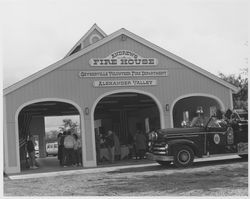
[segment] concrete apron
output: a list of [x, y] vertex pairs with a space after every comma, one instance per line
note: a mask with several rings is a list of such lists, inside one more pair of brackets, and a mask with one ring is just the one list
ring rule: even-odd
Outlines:
[[[155, 166], [159, 165], [158, 163], [150, 161], [144, 160], [134, 160], [133, 164], [128, 164], [124, 166], [124, 162], [123, 161], [122, 165], [118, 163], [116, 164], [111, 164], [103, 165], [93, 168], [72, 167], [68, 167], [66, 168], [71, 170], [64, 170], [47, 172], [46, 170], [43, 170], [39, 172], [38, 170], [30, 170], [29, 173], [23, 174], [24, 173], [10, 175], [8, 176], [10, 180], [27, 179], [34, 178], [49, 177], [73, 175], [85, 174], [92, 173], [111, 172], [119, 169], [136, 168], [144, 167], [149, 166]], [[194, 163], [195, 162], [211, 161], [220, 160], [233, 159], [237, 159], [240, 157], [236, 155], [231, 155], [233, 156], [215, 157], [211, 157], [200, 159], [195, 159]]]
[[85, 168], [74, 170], [61, 171], [53, 172], [35, 173], [30, 174], [26, 174], [14, 175], [8, 176], [11, 180], [26, 179], [34, 178], [49, 177], [61, 176], [64, 175], [64, 176], [71, 175], [77, 175], [81, 174], [94, 173], [107, 172], [114, 171], [118, 169], [137, 168], [148, 166], [150, 166], [159, 165], [156, 163], [148, 163], [144, 164], [131, 165], [121, 166], [114, 166], [110, 165], [109, 167], [105, 167], [89, 168]]

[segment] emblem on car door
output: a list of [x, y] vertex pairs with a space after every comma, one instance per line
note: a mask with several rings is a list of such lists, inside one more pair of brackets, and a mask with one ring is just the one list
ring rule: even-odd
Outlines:
[[227, 130], [227, 144], [233, 144], [234, 142], [234, 135], [232, 127], [229, 127]]
[[214, 142], [215, 144], [219, 144], [220, 142], [220, 138], [219, 134], [215, 134], [214, 137]]

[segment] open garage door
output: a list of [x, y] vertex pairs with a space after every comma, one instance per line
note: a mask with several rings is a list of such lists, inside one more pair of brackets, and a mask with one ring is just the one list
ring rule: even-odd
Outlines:
[[[62, 102], [56, 101], [44, 101], [30, 104], [21, 109], [18, 115], [19, 144], [20, 158], [20, 163], [21, 171], [27, 170], [30, 166], [28, 157], [27, 152], [27, 142], [30, 136], [34, 137], [35, 147], [35, 153], [37, 160], [40, 164], [39, 170], [60, 170], [59, 162], [57, 157], [58, 149], [57, 140], [57, 136], [60, 132], [60, 128], [59, 130], [53, 133], [55, 134], [53, 139], [48, 139], [46, 135], [45, 128], [45, 118], [50, 117], [55, 117], [62, 118], [58, 116], [65, 116], [65, 118], [78, 117], [80, 122], [80, 116], [78, 109], [73, 105], [69, 103]], [[78, 126], [73, 133], [77, 134], [79, 138], [81, 138], [80, 125], [79, 121]], [[54, 158], [48, 157], [48, 151], [51, 147], [53, 143], [53, 152]]]
[[191, 123], [194, 117], [198, 116], [196, 115], [202, 112], [203, 117], [205, 118], [209, 118], [210, 116], [215, 114], [217, 109], [221, 110], [222, 108], [219, 102], [215, 99], [209, 97], [201, 96], [192, 96], [190, 97], [186, 97], [181, 99], [176, 102], [173, 108], [173, 121], [174, 127], [181, 127], [184, 120], [186, 124], [187, 123]]
[[138, 130], [142, 132], [146, 139], [148, 131], [160, 128], [160, 116], [159, 112], [158, 107], [155, 102], [152, 98], [146, 95], [138, 93], [130, 92], [125, 92], [123, 93], [117, 93], [106, 96], [101, 99], [96, 106], [94, 113], [96, 141], [96, 145], [97, 163], [100, 164], [104, 163], [109, 160], [108, 152], [105, 143], [105, 137], [110, 129], [114, 132], [118, 139], [119, 143], [119, 149], [115, 149], [116, 161], [128, 158], [132, 158], [136, 156], [137, 152], [135, 144], [135, 137]]

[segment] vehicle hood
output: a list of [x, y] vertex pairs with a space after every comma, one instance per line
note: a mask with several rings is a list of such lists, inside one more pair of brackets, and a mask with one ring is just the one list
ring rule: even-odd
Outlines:
[[183, 133], [181, 134], [186, 133], [193, 133], [204, 132], [205, 130], [204, 128], [200, 127], [195, 127], [191, 128], [169, 128], [163, 129], [158, 131], [159, 134], [172, 134]]

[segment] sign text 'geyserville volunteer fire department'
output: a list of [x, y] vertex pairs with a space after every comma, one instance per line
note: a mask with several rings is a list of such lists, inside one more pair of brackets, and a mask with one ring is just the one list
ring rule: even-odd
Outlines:
[[125, 50], [119, 50], [109, 55], [108, 57], [104, 58], [93, 58], [89, 60], [89, 64], [92, 66], [154, 66], [158, 64], [158, 60], [155, 58], [146, 58], [142, 57], [136, 53], [131, 51]]
[[157, 85], [157, 80], [108, 80], [106, 81], [94, 81], [93, 84], [94, 87], [115, 87], [115, 86], [119, 87], [126, 86], [126, 87], [128, 86], [132, 87], [130, 86], [152, 86]]
[[80, 71], [79, 73], [79, 77], [82, 78], [103, 78], [108, 77], [112, 78], [125, 77], [167, 77], [168, 75], [168, 70], [134, 70], [130, 71]]

